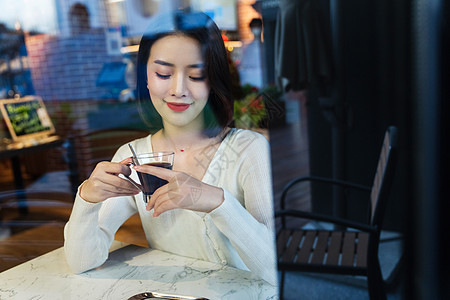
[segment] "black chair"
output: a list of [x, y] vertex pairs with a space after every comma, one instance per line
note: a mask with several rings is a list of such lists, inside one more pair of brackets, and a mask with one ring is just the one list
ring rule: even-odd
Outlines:
[[[384, 216], [395, 164], [396, 140], [396, 127], [389, 127], [385, 135], [372, 188], [348, 182], [318, 177], [303, 177], [293, 180], [284, 188], [281, 199], [281, 210], [275, 212], [275, 216], [281, 225], [277, 233], [277, 244], [278, 268], [281, 272], [280, 289], [280, 296], [283, 296], [285, 271], [300, 271], [367, 276], [369, 294], [371, 299], [386, 299], [386, 290], [381, 271], [378, 255], [381, 228]], [[367, 224], [321, 214], [290, 209], [284, 209], [286, 197], [290, 189], [299, 183], [305, 181], [314, 181], [336, 185], [349, 189], [356, 189], [370, 192], [370, 206], [369, 219]], [[299, 218], [331, 223], [336, 225], [333, 230], [305, 230], [301, 228], [289, 228], [286, 224], [286, 218]]]

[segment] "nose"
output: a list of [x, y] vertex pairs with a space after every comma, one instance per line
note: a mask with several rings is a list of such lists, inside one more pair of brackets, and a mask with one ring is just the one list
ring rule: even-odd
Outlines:
[[186, 86], [185, 77], [184, 75], [180, 73], [176, 73], [173, 78], [174, 78], [172, 83], [171, 92], [171, 96], [178, 98], [186, 97], [187, 92], [186, 90]]

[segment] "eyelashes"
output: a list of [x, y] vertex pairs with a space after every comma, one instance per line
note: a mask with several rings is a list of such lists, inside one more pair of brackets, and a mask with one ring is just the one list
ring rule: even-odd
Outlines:
[[165, 75], [155, 72], [156, 76], [161, 79], [169, 79], [170, 77], [170, 75]]
[[205, 76], [196, 77], [190, 76], [189, 78], [194, 81], [203, 81], [205, 80]]
[[[189, 76], [189, 77], [191, 80], [196, 82], [203, 81], [205, 80], [205, 76]], [[165, 80], [169, 79], [171, 75], [167, 75], [161, 74], [157, 72], [155, 72], [156, 76], [161, 79]]]

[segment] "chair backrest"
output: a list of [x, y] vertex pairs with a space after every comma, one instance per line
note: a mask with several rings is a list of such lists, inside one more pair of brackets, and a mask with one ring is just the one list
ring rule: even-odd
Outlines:
[[376, 173], [374, 179], [370, 197], [371, 203], [371, 211], [370, 220], [372, 225], [377, 225], [380, 231], [389, 192], [392, 182], [396, 158], [397, 138], [397, 128], [392, 126], [387, 129], [385, 134], [377, 167]]
[[74, 151], [76, 158], [71, 158], [77, 160], [77, 171], [79, 175], [79, 181], [86, 179], [90, 174], [99, 161], [109, 161], [120, 146], [135, 139], [144, 137], [149, 135], [148, 131], [142, 129], [116, 128], [109, 129], [105, 129], [92, 131], [77, 135], [73, 138], [74, 144]]

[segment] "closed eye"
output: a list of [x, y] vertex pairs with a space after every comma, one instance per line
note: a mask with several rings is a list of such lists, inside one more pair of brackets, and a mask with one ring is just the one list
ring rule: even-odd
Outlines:
[[164, 75], [157, 72], [155, 72], [156, 76], [162, 79], [169, 79], [170, 77], [170, 75]]
[[205, 80], [205, 76], [193, 77], [195, 76], [189, 76], [190, 79], [194, 81], [201, 81]]

